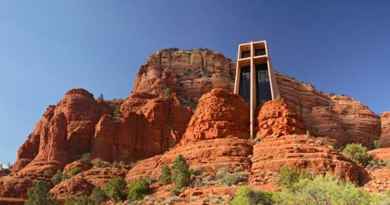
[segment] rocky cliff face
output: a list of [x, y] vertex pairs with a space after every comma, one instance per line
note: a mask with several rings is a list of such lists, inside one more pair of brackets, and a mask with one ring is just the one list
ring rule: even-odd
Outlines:
[[199, 100], [199, 104], [180, 143], [176, 147], [161, 155], [138, 162], [134, 168], [130, 170], [127, 176], [128, 180], [141, 177], [150, 176], [158, 177], [160, 173], [162, 164], [171, 165], [176, 156], [181, 155], [185, 157], [192, 168], [201, 169], [215, 173], [217, 169], [223, 167], [231, 168], [240, 167], [247, 170], [250, 166], [250, 160], [246, 157], [251, 154], [252, 150], [250, 143], [248, 140], [249, 127], [244, 125], [249, 125], [249, 116], [241, 113], [249, 113], [249, 108], [241, 97], [237, 96], [226, 90], [220, 89], [215, 89], [205, 95]]
[[[368, 179], [366, 171], [341, 155], [329, 145], [341, 146], [352, 142], [372, 146], [374, 140], [379, 139], [384, 148], [372, 152], [375, 156], [388, 159], [390, 116], [386, 113], [379, 117], [366, 106], [349, 97], [331, 95], [317, 91], [313, 86], [301, 82], [279, 73], [276, 77], [282, 99], [269, 102], [262, 107], [258, 117], [257, 141], [249, 140], [249, 108], [242, 98], [231, 93], [234, 82], [234, 64], [222, 55], [207, 49], [195, 49], [186, 51], [175, 49], [164, 49], [152, 55], [140, 69], [134, 84], [134, 89], [126, 99], [112, 101], [96, 98], [84, 89], [71, 89], [57, 105], [49, 106], [23, 145], [18, 149], [16, 161], [11, 174], [0, 178], [0, 196], [25, 197], [27, 188], [31, 186], [33, 179], [48, 180], [59, 170], [77, 166], [82, 166], [82, 173], [55, 186], [51, 191], [58, 198], [84, 193], [88, 193], [96, 186], [101, 186], [114, 176], [126, 177], [128, 181], [143, 176], [158, 177], [162, 165], [171, 163], [179, 153], [185, 157], [192, 168], [201, 169], [213, 176], [221, 167], [233, 171], [238, 169], [247, 174], [251, 185], [273, 188], [275, 175], [282, 165], [295, 166], [318, 173], [330, 171], [342, 178], [361, 183]], [[109, 166], [101, 167], [80, 165], [78, 158], [89, 152], [92, 159], [99, 159], [110, 162], [136, 163], [135, 167], [125, 166]], [[206, 195], [211, 190], [201, 190]], [[379, 189], [373, 182], [372, 189]], [[209, 188], [217, 191], [218, 186]], [[231, 193], [231, 189], [223, 191]]]
[[390, 112], [386, 112], [381, 115], [381, 134], [380, 138], [379, 143], [381, 147], [390, 147]]
[[209, 91], [213, 88], [219, 88], [232, 89], [234, 84], [234, 76], [235, 68], [230, 59], [225, 58], [222, 54], [206, 49], [181, 50], [177, 49], [165, 49], [151, 55], [145, 64], [141, 66], [140, 70], [134, 84], [134, 92], [144, 92], [152, 94], [162, 94], [170, 92], [175, 92], [180, 100], [185, 104], [194, 107], [201, 95]]
[[349, 143], [359, 143], [369, 147], [373, 147], [373, 142], [379, 138], [381, 131], [381, 125], [380, 118], [366, 106], [350, 97], [342, 96], [332, 95], [318, 91], [311, 85], [300, 82], [294, 79], [277, 73], [276, 77], [281, 96], [290, 107], [297, 111], [309, 132], [319, 137], [324, 137], [332, 139], [337, 146], [342, 146]]
[[324, 174], [330, 172], [343, 179], [353, 181], [359, 184], [365, 183], [368, 179], [368, 173], [361, 167], [344, 157], [331, 147], [327, 140], [322, 140], [313, 135], [303, 133], [302, 121], [295, 111], [282, 100], [268, 101], [263, 105], [258, 115], [259, 125], [257, 137], [261, 138], [260, 142], [254, 145], [253, 152], [251, 172], [251, 183], [259, 186], [274, 187], [280, 169], [284, 166], [295, 167], [309, 171], [318, 174]]

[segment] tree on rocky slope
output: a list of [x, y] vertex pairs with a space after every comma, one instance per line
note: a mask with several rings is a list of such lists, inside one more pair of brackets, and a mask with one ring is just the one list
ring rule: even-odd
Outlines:
[[188, 165], [185, 159], [182, 155], [178, 155], [174, 161], [173, 163], [172, 170], [172, 179], [176, 186], [176, 189], [180, 189], [189, 185], [191, 177], [191, 173]]
[[27, 194], [28, 198], [26, 202], [25, 201], [25, 205], [55, 205], [57, 204], [54, 199], [53, 199], [49, 193], [49, 188], [50, 190], [49, 184], [43, 181], [36, 181], [33, 186], [29, 189]]

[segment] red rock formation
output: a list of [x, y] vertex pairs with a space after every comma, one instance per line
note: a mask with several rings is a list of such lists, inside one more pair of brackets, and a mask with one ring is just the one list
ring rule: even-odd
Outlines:
[[381, 134], [380, 138], [379, 143], [381, 147], [390, 147], [390, 112], [386, 112], [381, 115]]
[[283, 166], [296, 167], [300, 169], [304, 169], [317, 174], [324, 174], [330, 172], [343, 179], [349, 180], [361, 184], [365, 182], [368, 176], [364, 169], [344, 157], [326, 143], [319, 139], [304, 135], [287, 135], [279, 138], [266, 138], [254, 146], [252, 161], [252, 170], [251, 183], [257, 185], [262, 185], [272, 183], [273, 185], [276, 181], [279, 171]]
[[26, 177], [12, 176], [3, 176], [5, 177], [1, 177], [0, 184], [0, 197], [4, 197], [27, 198], [27, 192], [28, 188], [32, 186], [33, 182], [32, 180]]
[[275, 184], [279, 170], [284, 166], [295, 167], [301, 169], [305, 169], [318, 174], [323, 174], [331, 172], [343, 179], [351, 180], [358, 183], [362, 183], [367, 179], [367, 175], [364, 169], [342, 156], [328, 144], [321, 140], [308, 135], [298, 134], [303, 132], [302, 122], [292, 108], [287, 108], [287, 105], [281, 100], [267, 102], [259, 112], [259, 129], [258, 137], [260, 137], [260, 142], [254, 145], [251, 170], [252, 174], [250, 180], [251, 184], [263, 186], [269, 184]]
[[378, 148], [380, 149], [376, 149], [369, 151], [369, 154], [373, 156], [374, 158], [379, 160], [390, 161], [390, 148]]
[[196, 49], [185, 51], [177, 49], [166, 49], [159, 51], [150, 56], [146, 64], [141, 67], [134, 85], [134, 92], [143, 92], [153, 94], [163, 94], [169, 91], [176, 92], [180, 100], [190, 105], [196, 103], [201, 95], [209, 91], [213, 88], [223, 88], [232, 90], [234, 82], [234, 67], [232, 64], [230, 59], [225, 58], [222, 54], [206, 49]]
[[133, 161], [159, 154], [167, 150], [178, 142], [181, 136], [184, 132], [187, 124], [192, 114], [191, 110], [183, 106], [173, 94], [171, 97], [159, 97], [159, 96], [137, 93], [132, 95], [124, 101], [120, 108], [121, 112], [121, 116], [118, 120], [108, 116], [103, 116], [96, 127], [92, 156], [109, 161], [117, 160], [118, 161]]
[[374, 140], [379, 138], [380, 131], [380, 118], [366, 106], [355, 100], [349, 97], [343, 96], [337, 96], [324, 93], [318, 91], [311, 85], [303, 83], [281, 74], [276, 74], [276, 77], [281, 96], [290, 107], [297, 111], [303, 121], [305, 126], [314, 136], [325, 137], [335, 140], [336, 146], [342, 146], [349, 143], [359, 143], [371, 147]]
[[71, 178], [63, 181], [55, 186], [50, 190], [50, 194], [51, 192], [55, 198], [68, 198], [72, 196], [85, 194], [88, 195], [92, 191], [94, 187], [101, 187], [105, 185], [109, 180], [115, 177], [125, 177], [128, 170], [123, 167], [114, 167], [95, 167], [86, 171], [82, 172]]
[[[178, 154], [185, 155], [192, 167], [215, 169], [222, 166], [250, 168], [251, 164], [252, 145], [248, 140], [248, 109], [242, 99], [223, 90], [214, 90], [201, 99], [197, 110], [189, 124], [192, 113], [190, 107], [195, 107], [201, 95], [215, 88], [225, 88], [232, 90], [235, 66], [224, 56], [206, 49], [183, 51], [176, 49], [166, 49], [153, 54], [141, 68], [135, 81], [133, 93], [124, 100], [113, 101], [97, 100], [87, 91], [82, 89], [74, 89], [66, 93], [63, 99], [56, 105], [48, 108], [26, 141], [17, 152], [17, 160], [12, 168], [13, 174], [0, 178], [0, 196], [24, 196], [27, 189], [35, 179], [49, 180], [56, 170], [77, 159], [84, 153], [90, 152], [93, 158], [100, 158], [107, 161], [135, 161], [149, 157], [154, 157], [140, 162], [127, 175], [128, 179], [146, 175], [157, 176], [162, 164], [171, 163]], [[306, 168], [320, 169], [318, 163], [334, 171], [339, 170], [345, 171], [347, 177], [352, 178], [356, 175], [348, 168], [361, 170], [343, 159], [331, 149], [323, 146], [312, 147], [318, 142], [313, 138], [300, 135], [293, 140], [289, 138], [282, 142], [285, 136], [304, 133], [307, 129], [311, 135], [333, 140], [338, 147], [353, 142], [371, 146], [373, 140], [379, 138], [380, 128], [380, 119], [365, 106], [349, 97], [333, 96], [317, 91], [311, 86], [297, 81], [278, 73], [276, 77], [285, 106], [274, 109], [263, 109], [263, 116], [259, 116], [260, 124], [259, 138], [265, 141], [255, 146], [256, 154], [252, 160], [261, 159], [261, 148], [278, 154], [268, 157], [282, 160], [293, 153], [302, 157], [294, 157], [300, 163], [308, 157]], [[381, 141], [383, 146], [387, 146], [388, 137], [387, 114], [382, 115], [382, 130]], [[104, 180], [116, 174], [109, 171], [102, 173], [92, 169], [84, 172], [90, 177], [104, 175]], [[85, 182], [79, 180], [58, 188], [58, 192], [69, 193], [76, 191], [73, 185]], [[98, 179], [91, 180], [86, 177], [82, 178], [96, 187]], [[260, 166], [256, 160], [252, 170], [256, 173]], [[274, 151], [272, 146], [278, 147], [280, 143], [288, 143]], [[285, 152], [284, 146], [293, 146], [290, 151]], [[317, 156], [321, 159], [316, 165], [312, 164]], [[296, 150], [295, 146], [303, 146], [304, 150]], [[278, 139], [269, 139], [270, 134]], [[180, 145], [169, 150], [180, 141]], [[290, 107], [296, 111], [290, 113]]]
[[222, 167], [241, 167], [245, 170], [249, 170], [250, 162], [247, 156], [251, 154], [251, 144], [247, 139], [249, 126], [248, 126], [249, 115], [241, 114], [249, 112], [246, 103], [238, 96], [221, 89], [215, 89], [201, 97], [199, 104], [194, 114], [181, 142], [173, 149], [163, 154], [144, 160], [138, 162], [134, 168], [130, 170], [127, 176], [128, 180], [147, 176], [157, 178], [160, 174], [161, 166], [164, 164], [170, 165], [178, 155], [183, 155], [192, 168], [198, 168], [211, 171], [214, 171]]
[[258, 116], [258, 123], [259, 131], [256, 136], [260, 139], [267, 137], [275, 137], [275, 138], [286, 135], [291, 134], [303, 134], [307, 132], [302, 122], [297, 114], [293, 111], [288, 109], [288, 105], [282, 100], [276, 100], [274, 101], [268, 101], [262, 106]]
[[78, 160], [76, 161], [75, 161], [66, 165], [63, 170], [64, 173], [68, 173], [73, 169], [79, 169], [81, 171], [85, 171], [91, 168], [92, 168], [92, 164], [86, 161]]
[[47, 110], [28, 139], [19, 150], [14, 169], [16, 171], [22, 168], [28, 162], [33, 160], [33, 162], [48, 161], [57, 161], [61, 166], [90, 150], [90, 143], [94, 133], [94, 128], [99, 118], [101, 111], [97, 103], [91, 94], [83, 89], [73, 89], [65, 94], [65, 97], [55, 106], [50, 106]]
[[182, 105], [183, 102], [188, 106], [194, 106], [201, 94], [210, 90], [214, 87], [232, 88], [233, 70], [230, 60], [225, 58], [221, 55], [208, 50], [201, 49], [192, 51], [164, 50], [151, 56], [147, 63], [142, 67], [136, 80], [134, 92], [124, 101], [105, 101], [101, 99], [95, 100], [92, 94], [82, 89], [74, 89], [66, 93], [64, 97], [57, 105], [49, 107], [26, 141], [19, 149], [13, 168], [14, 174], [29, 175], [27, 180], [33, 180], [42, 175], [42, 170], [39, 166], [50, 163], [50, 170], [45, 172], [54, 174], [53, 169], [57, 169], [74, 160], [78, 159], [82, 154], [91, 152], [93, 158], [99, 158], [109, 161], [133, 161], [162, 153], [177, 143], [180, 139], [192, 114], [191, 110]]
[[62, 182], [61, 183], [50, 190], [50, 194], [51, 192], [55, 198], [59, 199], [63, 199], [73, 197], [86, 195], [88, 196], [92, 191], [94, 187], [93, 185], [83, 178], [79, 176], [76, 176]]
[[249, 137], [248, 129], [249, 123], [249, 109], [243, 99], [224, 90], [220, 89], [215, 89], [201, 97], [196, 111], [189, 124], [182, 141], [180, 142], [185, 144], [190, 142], [211, 139], [232, 137], [245, 138]]
[[369, 172], [371, 179], [369, 182], [364, 185], [364, 189], [371, 192], [385, 192], [390, 190], [390, 168], [386, 167], [380, 167], [382, 168], [377, 168], [369, 170]]

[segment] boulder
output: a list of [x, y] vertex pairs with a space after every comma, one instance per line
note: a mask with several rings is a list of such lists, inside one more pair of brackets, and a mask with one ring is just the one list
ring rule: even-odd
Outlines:
[[267, 138], [271, 137], [275, 138], [291, 134], [302, 134], [306, 133], [306, 129], [302, 121], [299, 117], [297, 113], [291, 109], [289, 109], [287, 104], [282, 100], [274, 100], [266, 102], [262, 105], [258, 115], [258, 132], [256, 137], [260, 140], [267, 137]]

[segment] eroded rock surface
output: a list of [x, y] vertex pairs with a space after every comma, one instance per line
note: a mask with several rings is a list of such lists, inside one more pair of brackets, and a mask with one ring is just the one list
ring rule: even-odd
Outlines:
[[302, 134], [304, 131], [301, 120], [293, 108], [287, 108], [287, 104], [280, 100], [266, 102], [258, 114], [259, 133], [257, 136], [260, 138], [258, 143], [254, 145], [250, 180], [251, 184], [266, 187], [270, 184], [276, 184], [279, 170], [285, 166], [306, 170], [313, 173], [320, 174], [324, 174], [330, 172], [343, 179], [349, 180], [361, 184], [367, 180], [368, 176], [364, 169], [360, 167], [350, 160], [345, 158], [335, 150], [325, 141], [307, 134]]
[[369, 172], [371, 179], [369, 182], [364, 185], [364, 189], [371, 192], [385, 192], [390, 190], [390, 168], [388, 167], [379, 167], [381, 168], [377, 168], [369, 170]]
[[296, 111], [303, 121], [306, 128], [312, 134], [319, 137], [326, 137], [333, 140], [336, 146], [342, 146], [351, 143], [359, 143], [372, 148], [374, 140], [378, 139], [381, 131], [380, 122], [380, 118], [366, 106], [350, 97], [333, 95], [317, 91], [312, 85], [303, 83], [292, 78], [278, 73], [276, 77], [281, 96], [289, 106]]
[[271, 137], [275, 138], [286, 135], [291, 134], [306, 134], [306, 129], [302, 121], [296, 112], [291, 109], [289, 109], [287, 104], [283, 100], [276, 100], [267, 102], [262, 106], [257, 118], [258, 122], [258, 129], [257, 138], [262, 139], [267, 137], [267, 138]]
[[390, 147], [390, 112], [386, 112], [381, 115], [381, 135], [379, 141], [380, 147]]
[[192, 168], [198, 168], [206, 170], [214, 171], [222, 167], [231, 167], [229, 168], [239, 167], [248, 170], [250, 166], [250, 161], [248, 157], [252, 151], [251, 143], [248, 140], [248, 126], [249, 116], [241, 113], [249, 112], [247, 106], [241, 97], [233, 94], [226, 90], [220, 89], [215, 89], [201, 97], [199, 104], [194, 114], [181, 142], [174, 148], [162, 155], [160, 155], [138, 162], [134, 168], [129, 171], [127, 178], [129, 180], [136, 178], [148, 176], [157, 178], [160, 174], [161, 166], [164, 164], [170, 165], [178, 155], [184, 156]]
[[115, 177], [125, 177], [128, 170], [126, 167], [118, 167], [109, 166], [105, 167], [95, 167], [87, 170], [80, 173], [75, 176], [65, 180], [53, 187], [50, 191], [55, 198], [68, 198], [73, 196], [82, 195], [88, 195], [92, 191], [94, 187], [102, 187], [111, 179]]
[[134, 92], [145, 92], [151, 94], [164, 94], [168, 92], [176, 92], [180, 100], [186, 104], [191, 105], [195, 105], [200, 97], [200, 96], [214, 88], [224, 88], [229, 90], [233, 90], [235, 68], [230, 59], [219, 53], [206, 49], [178, 50], [180, 49], [163, 49], [151, 55], [145, 64], [141, 67], [134, 85]]

